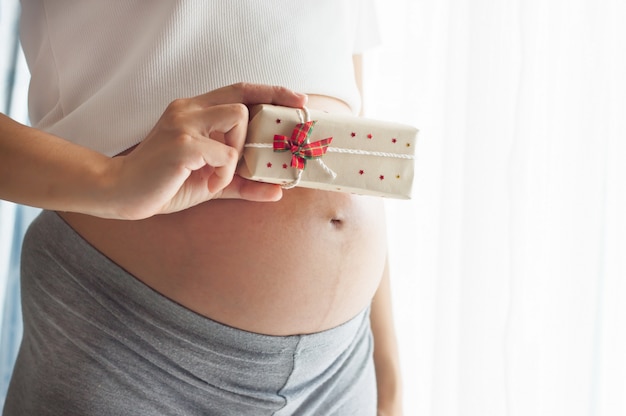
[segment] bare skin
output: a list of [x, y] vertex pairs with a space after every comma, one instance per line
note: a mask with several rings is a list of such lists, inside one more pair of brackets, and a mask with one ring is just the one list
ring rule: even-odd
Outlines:
[[[152, 288], [196, 312], [228, 325], [254, 332], [277, 335], [315, 332], [333, 327], [348, 320], [369, 304], [377, 288], [383, 272], [386, 252], [383, 205], [380, 199], [297, 188], [284, 192], [281, 201], [265, 203], [230, 199], [213, 200], [182, 212], [135, 221], [118, 221], [71, 213], [62, 214], [63, 218], [87, 240], [115, 262]], [[310, 96], [307, 107], [331, 111], [349, 112], [349, 108], [339, 101], [326, 97]]]

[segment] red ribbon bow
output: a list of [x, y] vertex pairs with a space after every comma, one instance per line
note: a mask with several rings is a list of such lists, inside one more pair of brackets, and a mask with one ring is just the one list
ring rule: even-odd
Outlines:
[[307, 159], [319, 158], [323, 156], [332, 140], [332, 136], [309, 144], [307, 140], [311, 133], [314, 125], [317, 121], [308, 121], [308, 122], [297, 124], [293, 131], [290, 139], [282, 135], [274, 135], [273, 147], [274, 151], [278, 152], [291, 151], [292, 155], [291, 166], [303, 170]]

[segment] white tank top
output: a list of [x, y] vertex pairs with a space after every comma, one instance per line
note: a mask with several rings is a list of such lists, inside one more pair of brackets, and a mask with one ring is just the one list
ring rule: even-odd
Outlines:
[[344, 101], [357, 113], [360, 107], [359, 93], [355, 84], [352, 57], [379, 40], [371, 0], [154, 0], [22, 0], [22, 43], [31, 74], [29, 96], [31, 124], [36, 127], [111, 156], [137, 144], [151, 129], [169, 102], [176, 98], [194, 96], [232, 83], [243, 82], [283, 85], [300, 92], [331, 96]]

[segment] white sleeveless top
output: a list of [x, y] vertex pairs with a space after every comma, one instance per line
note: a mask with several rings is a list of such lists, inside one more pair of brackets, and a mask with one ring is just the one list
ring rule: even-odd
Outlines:
[[36, 127], [111, 156], [137, 144], [151, 129], [169, 102], [176, 98], [193, 96], [230, 84], [243, 82], [283, 85], [303, 93], [329, 95], [344, 101], [357, 113], [361, 105], [355, 81], [351, 55], [360, 53], [379, 39], [371, 0], [174, 0], [22, 0], [22, 44], [32, 77], [29, 94], [31, 124]]

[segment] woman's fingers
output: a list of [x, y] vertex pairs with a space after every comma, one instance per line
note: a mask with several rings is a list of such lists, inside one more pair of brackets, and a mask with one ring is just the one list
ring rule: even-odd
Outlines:
[[[221, 88], [192, 98], [177, 100], [170, 105], [169, 110], [175, 114], [186, 114], [182, 118], [187, 128], [195, 126], [201, 136], [220, 142], [236, 150], [239, 156], [242, 154], [246, 138], [248, 118], [248, 111], [246, 105], [265, 103], [288, 106], [301, 107], [306, 103], [307, 97], [284, 87], [269, 85], [241, 83]], [[202, 152], [205, 163], [215, 167], [215, 174], [208, 182], [211, 192], [216, 192], [226, 186], [234, 173], [236, 166], [232, 166], [233, 154], [226, 151], [217, 155], [211, 154], [216, 150], [211, 146], [204, 146]], [[190, 169], [197, 169], [202, 166], [196, 159]], [[218, 161], [215, 157], [226, 158]]]
[[307, 96], [281, 86], [243, 83], [239, 83], [228, 86], [191, 98], [192, 103], [199, 107], [204, 107], [222, 104], [237, 103], [242, 103], [249, 106], [259, 104], [271, 104], [292, 107], [301, 107], [305, 105], [307, 101]]
[[120, 158], [116, 183], [122, 184], [116, 187], [119, 195], [134, 207], [127, 217], [142, 218], [159, 213], [179, 211], [213, 198], [235, 198], [256, 201], [276, 201], [282, 197], [282, 189], [277, 185], [266, 184], [245, 180], [234, 173], [244, 148], [249, 118], [247, 105], [269, 103], [291, 106], [303, 106], [307, 96], [297, 94], [287, 88], [252, 84], [237, 84], [213, 91], [197, 97], [176, 100], [171, 103], [146, 138], [135, 150]]
[[211, 194], [219, 194], [221, 198], [237, 198], [255, 201], [274, 201], [280, 199], [283, 193], [279, 186], [245, 180], [235, 174], [238, 162], [242, 154], [246, 138], [248, 119], [248, 109], [242, 104], [222, 104], [194, 111], [192, 116], [185, 119], [186, 128], [194, 124], [198, 132], [183, 139], [180, 144], [184, 153], [185, 166], [190, 172], [204, 168], [208, 166], [212, 167], [211, 172], [206, 179], [206, 185]]
[[[248, 121], [248, 108], [241, 104], [227, 104], [214, 106], [198, 111], [199, 118], [205, 125], [205, 134], [200, 138], [204, 163], [214, 168], [206, 184], [211, 194], [219, 194], [218, 198], [231, 199], [243, 199], [253, 201], [278, 201], [282, 196], [282, 190], [279, 185], [256, 182], [245, 179], [235, 174], [236, 168], [243, 151], [246, 137]], [[202, 163], [195, 166], [201, 167]]]
[[234, 175], [229, 185], [225, 188], [223, 190], [219, 198], [224, 199], [242, 199], [250, 201], [263, 202], [271, 202], [280, 200], [283, 194], [281, 185], [258, 182], [245, 179], [237, 175]]
[[[204, 164], [214, 167], [213, 173], [206, 182], [211, 193], [216, 193], [220, 191], [230, 183], [235, 172], [238, 161], [242, 153], [246, 137], [248, 118], [248, 109], [242, 104], [227, 104], [214, 106], [199, 111], [194, 117], [198, 122], [202, 123], [200, 135], [198, 139], [198, 149], [201, 153]], [[196, 165], [195, 160], [190, 168], [196, 169], [203, 165]], [[190, 150], [194, 152], [195, 148]]]

